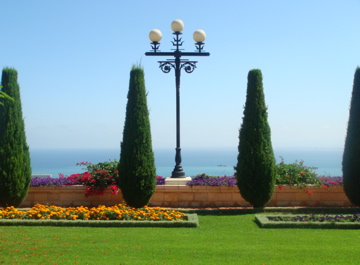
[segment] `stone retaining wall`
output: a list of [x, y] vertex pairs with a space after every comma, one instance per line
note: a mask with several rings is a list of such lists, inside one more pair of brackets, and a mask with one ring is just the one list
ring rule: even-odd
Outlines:
[[[176, 207], [247, 207], [251, 205], [242, 198], [237, 187], [184, 186], [167, 186], [157, 186], [156, 191], [151, 200], [149, 206]], [[113, 205], [123, 202], [122, 194], [112, 195], [110, 189], [107, 189], [104, 196], [96, 196], [84, 197], [85, 191], [84, 186], [65, 186], [61, 187], [31, 187], [27, 197], [21, 206], [24, 207], [30, 207], [37, 203], [61, 206], [82, 206]], [[344, 192], [342, 186], [332, 187], [328, 189], [324, 189], [316, 187], [309, 187], [313, 194], [308, 194], [302, 189], [284, 186], [282, 190], [276, 187], [273, 197], [266, 206], [318, 206], [352, 206]]]

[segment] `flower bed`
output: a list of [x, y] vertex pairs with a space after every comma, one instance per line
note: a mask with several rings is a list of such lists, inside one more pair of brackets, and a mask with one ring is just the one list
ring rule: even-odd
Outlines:
[[34, 177], [31, 179], [30, 186], [32, 187], [36, 187], [55, 186], [74, 185], [74, 183], [67, 178], [63, 177], [65, 176], [60, 175], [59, 178], [55, 178], [47, 177], [46, 178], [40, 177]]
[[66, 208], [55, 206], [37, 204], [29, 210], [20, 210], [11, 206], [0, 211], [0, 219], [30, 219], [34, 220], [41, 219], [64, 220], [125, 220], [142, 221], [146, 220], [161, 221], [179, 221], [185, 219], [185, 214], [181, 212], [172, 210], [168, 210], [158, 207], [133, 208], [123, 204], [107, 207], [103, 205], [90, 208], [82, 206], [78, 207], [72, 207]]
[[40, 220], [7, 219], [0, 219], [0, 226], [63, 226], [68, 226], [75, 227], [73, 226], [84, 227], [102, 227], [106, 228], [117, 227], [164, 227], [168, 228], [187, 227], [199, 227], [199, 222], [197, 214], [192, 214], [188, 213], [186, 216], [186, 220], [170, 222], [170, 221], [139, 221], [132, 221], [127, 220], [123, 221], [117, 220]]
[[[123, 201], [122, 195], [116, 184], [118, 177], [116, 168], [117, 160], [91, 165], [93, 164], [86, 162], [77, 163], [86, 167], [87, 171], [81, 174], [74, 174], [67, 178], [61, 175], [59, 179], [45, 178], [33, 178], [28, 196], [22, 206], [30, 207], [38, 203], [61, 204], [58, 206], [93, 206], [101, 204], [108, 205], [118, 204]], [[267, 206], [352, 206], [343, 190], [341, 177], [317, 177], [312, 168], [304, 166], [302, 161], [287, 165], [282, 162], [277, 165], [276, 189]], [[205, 174], [199, 174], [186, 184], [188, 186], [164, 185], [166, 180], [158, 175], [157, 180], [157, 189], [150, 202], [150, 206], [175, 207], [250, 207], [251, 205], [242, 198], [236, 184], [237, 180], [235, 176], [216, 177]]]
[[295, 215], [283, 214], [279, 215], [267, 214], [261, 214], [255, 215], [255, 220], [261, 228], [312, 228], [333, 229], [331, 228], [340, 229], [360, 229], [360, 213], [356, 213], [351, 215], [323, 215], [315, 214], [307, 215], [299, 214]]
[[[117, 160], [102, 162], [104, 163], [93, 164], [89, 162], [80, 162], [75, 165], [85, 166], [85, 172], [77, 174], [73, 174], [66, 178], [63, 174], [59, 174], [59, 178], [46, 178], [36, 177], [31, 180], [30, 186], [34, 187], [45, 186], [81, 185], [86, 186], [85, 193], [86, 196], [103, 195], [105, 189], [110, 188], [113, 194], [117, 194], [118, 190], [117, 183], [119, 179], [117, 168], [118, 162]], [[304, 161], [296, 161], [291, 164], [285, 164], [281, 156], [282, 161], [276, 165], [276, 183], [280, 188], [284, 185], [294, 186], [305, 189], [309, 185], [317, 185], [326, 188], [336, 185], [342, 185], [343, 182], [342, 177], [318, 177], [314, 170], [317, 168], [313, 167], [308, 167], [303, 165]], [[196, 176], [186, 184], [189, 186], [227, 186], [232, 187], [237, 185], [237, 178], [235, 176], [211, 176], [204, 173]], [[165, 180], [162, 176], [157, 176], [157, 185], [165, 185]], [[308, 188], [306, 191], [309, 192]]]
[[55, 206], [42, 205], [38, 204], [28, 210], [23, 210], [12, 207], [8, 207], [0, 211], [0, 226], [80, 226], [103, 227], [198, 227], [199, 225], [197, 214], [185, 213], [173, 210], [168, 210], [158, 207], [154, 207], [134, 208], [128, 207], [124, 204], [119, 204], [114, 206], [108, 207], [101, 205], [97, 207], [90, 208], [82, 206], [66, 208]]
[[342, 215], [344, 214], [336, 215], [321, 214], [299, 215], [287, 215], [269, 216], [267, 217], [269, 221], [282, 222], [356, 222], [360, 223], [360, 213], [354, 213], [356, 214], [348, 215]]
[[235, 177], [233, 176], [228, 177], [228, 176], [217, 177], [208, 175], [203, 173], [196, 176], [190, 181], [186, 184], [189, 186], [230, 186], [228, 187], [236, 186], [237, 181]]

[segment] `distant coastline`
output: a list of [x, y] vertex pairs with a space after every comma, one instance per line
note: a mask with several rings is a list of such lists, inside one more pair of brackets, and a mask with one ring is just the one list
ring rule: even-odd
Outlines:
[[[33, 174], [52, 174], [53, 177], [58, 177], [58, 172], [67, 175], [84, 172], [83, 167], [75, 165], [78, 162], [87, 161], [93, 163], [103, 162], [109, 160], [119, 159], [120, 151], [116, 149], [78, 149], [74, 150], [60, 149], [35, 149], [30, 150]], [[225, 175], [229, 176], [233, 175], [237, 159], [237, 149], [206, 149], [190, 150], [184, 149], [182, 152], [182, 165], [185, 171], [188, 176], [193, 176], [197, 174], [206, 173], [210, 175]], [[284, 158], [285, 163], [292, 163], [296, 160], [303, 160], [305, 166], [317, 167], [317, 174], [323, 176], [342, 176], [341, 167], [342, 149], [314, 149], [310, 150], [302, 149], [275, 149], [274, 152], [278, 164], [281, 160], [280, 156]], [[165, 177], [170, 176], [175, 164], [174, 159], [175, 151], [160, 149], [154, 151], [157, 171], [157, 175]]]

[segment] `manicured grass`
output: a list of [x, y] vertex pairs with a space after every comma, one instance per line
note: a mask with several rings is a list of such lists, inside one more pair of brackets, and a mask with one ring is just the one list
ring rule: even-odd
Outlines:
[[261, 229], [254, 221], [254, 214], [232, 215], [199, 215], [200, 228], [95, 228], [81, 227], [0, 227], [0, 263], [11, 264], [117, 264], [359, 264], [359, 250], [360, 230], [298, 229]]

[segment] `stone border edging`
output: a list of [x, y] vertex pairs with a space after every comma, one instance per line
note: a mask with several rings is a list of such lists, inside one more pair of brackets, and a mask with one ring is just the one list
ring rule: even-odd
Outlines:
[[268, 214], [255, 214], [255, 221], [259, 226], [261, 228], [300, 228], [323, 229], [360, 229], [360, 222], [354, 223], [356, 222], [308, 222], [276, 221], [270, 221], [267, 217], [287, 216], [289, 217], [293, 215], [285, 214], [270, 215]]
[[192, 213], [190, 214], [186, 214], [188, 220], [180, 221], [132, 221], [100, 220], [42, 220], [35, 220], [13, 219], [4, 219], [0, 220], [0, 226], [56, 226], [89, 227], [153, 227], [164, 227], [168, 228], [187, 227], [199, 227], [199, 222], [197, 214]]

